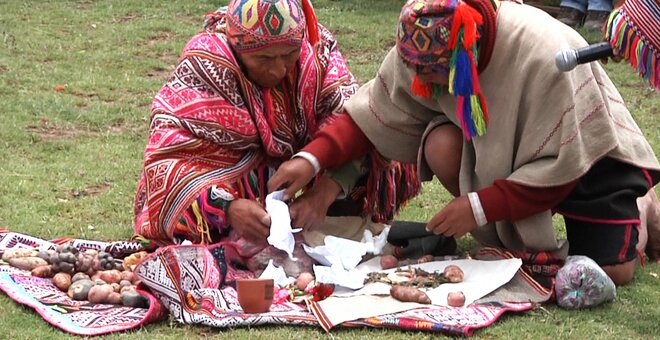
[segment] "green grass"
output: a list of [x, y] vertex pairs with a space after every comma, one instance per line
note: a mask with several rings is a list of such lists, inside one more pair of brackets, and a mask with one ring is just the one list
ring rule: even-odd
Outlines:
[[[206, 0], [140, 1], [126, 0], [34, 1], [4, 0], [0, 7], [0, 226], [46, 239], [65, 236], [104, 240], [128, 239], [132, 234], [132, 203], [146, 138], [151, 99], [173, 68], [184, 44], [201, 26], [203, 14], [227, 2]], [[475, 338], [647, 338], [660, 335], [660, 280], [651, 274], [660, 273], [660, 266], [652, 265], [638, 271], [633, 285], [619, 289], [615, 302], [588, 311], [570, 312], [549, 306], [525, 313], [503, 316], [495, 325], [476, 332]], [[393, 45], [396, 23], [402, 0], [315, 0], [319, 19], [336, 34], [350, 66], [362, 84], [373, 76], [385, 52]], [[171, 339], [228, 336], [238, 338], [328, 338], [320, 328], [272, 327], [221, 329], [181, 325], [167, 321], [135, 331], [108, 335], [108, 339], [145, 337]], [[606, 67], [655, 150], [660, 149], [660, 95], [651, 92], [627, 65], [611, 64]], [[65, 338], [69, 336], [46, 323], [32, 310], [17, 304], [0, 293], [0, 338], [15, 339]], [[402, 218], [426, 221], [450, 197], [436, 182], [424, 186], [424, 192], [402, 212]], [[338, 329], [332, 332], [335, 338], [381, 338], [385, 339], [430, 338], [435, 334], [374, 329]], [[461, 251], [471, 248], [474, 242], [467, 238], [461, 241]], [[65, 87], [63, 92], [54, 91], [57, 84]]]

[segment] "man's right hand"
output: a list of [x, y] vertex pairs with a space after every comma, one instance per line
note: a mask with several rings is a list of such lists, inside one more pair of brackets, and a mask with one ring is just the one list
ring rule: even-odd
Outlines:
[[237, 230], [240, 235], [258, 244], [265, 244], [270, 231], [270, 217], [263, 207], [255, 201], [247, 199], [235, 199], [229, 206], [227, 220], [228, 224]]
[[314, 167], [306, 159], [297, 157], [281, 164], [275, 173], [270, 179], [268, 183], [268, 188], [269, 192], [285, 189], [283, 196], [283, 200], [286, 201], [294, 197], [296, 193], [312, 180], [315, 174]]

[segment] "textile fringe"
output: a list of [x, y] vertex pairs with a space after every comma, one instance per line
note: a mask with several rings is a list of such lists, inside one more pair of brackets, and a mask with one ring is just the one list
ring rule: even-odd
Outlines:
[[656, 89], [660, 89], [660, 51], [654, 50], [652, 46], [648, 44], [633, 23], [626, 19], [620, 8], [616, 8], [610, 16], [606, 28], [606, 38], [614, 49], [619, 51], [619, 56], [629, 61], [630, 65], [637, 70], [640, 76]]
[[391, 222], [401, 207], [405, 206], [410, 199], [418, 194], [421, 188], [421, 184], [417, 174], [417, 167], [413, 164], [405, 164], [397, 162], [392, 162], [385, 159], [373, 150], [369, 155], [370, 174], [367, 184], [367, 195], [364, 204], [364, 209], [367, 214], [371, 215], [374, 222], [383, 223]]

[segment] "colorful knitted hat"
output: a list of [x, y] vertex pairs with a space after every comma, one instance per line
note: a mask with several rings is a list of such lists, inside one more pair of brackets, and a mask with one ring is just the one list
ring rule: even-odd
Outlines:
[[318, 40], [318, 28], [315, 14], [308, 0], [303, 0], [303, 4], [298, 0], [233, 0], [228, 4], [227, 15], [227, 32], [228, 41], [234, 49], [241, 52], [258, 50], [276, 43], [282, 43], [294, 46], [301, 46], [307, 27], [310, 41], [314, 45]]
[[[457, 116], [467, 140], [485, 134], [488, 123], [488, 113], [485, 98], [480, 90], [477, 68], [478, 53], [477, 48], [478, 30], [483, 24], [483, 17], [478, 11], [461, 0], [408, 0], [401, 11], [396, 44], [400, 56], [408, 65], [423, 66], [432, 66], [433, 72], [443, 72], [449, 75], [449, 92], [457, 98]], [[413, 94], [428, 98], [430, 94], [419, 81], [417, 75], [410, 88]]]
[[618, 50], [618, 55], [627, 60], [652, 87], [660, 90], [660, 0], [626, 0], [622, 6], [611, 13], [606, 27], [605, 36], [614, 49]]

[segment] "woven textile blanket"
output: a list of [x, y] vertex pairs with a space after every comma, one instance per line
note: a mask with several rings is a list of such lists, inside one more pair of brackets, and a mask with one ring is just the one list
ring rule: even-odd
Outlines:
[[[66, 293], [58, 289], [49, 278], [32, 277], [29, 271], [21, 270], [0, 262], [0, 289], [15, 301], [33, 308], [42, 318], [51, 324], [69, 333], [88, 336], [97, 335], [126, 330], [138, 327], [143, 324], [159, 320], [167, 316], [166, 311], [150, 293], [143, 291], [139, 292], [150, 300], [150, 308], [140, 308], [106, 304], [93, 304], [86, 301], [77, 301], [70, 299]], [[0, 230], [0, 251], [12, 248], [29, 248], [52, 249], [61, 244], [70, 244], [81, 250], [91, 249], [108, 251], [119, 257], [140, 250], [139, 244], [132, 242], [103, 242], [64, 238], [48, 241], [25, 235], [4, 230]]]
[[[219, 245], [209, 248], [202, 246], [171, 246], [160, 249], [143, 260], [137, 267], [135, 271], [142, 281], [169, 311], [173, 318], [182, 324], [200, 324], [213, 327], [223, 328], [254, 325], [275, 324], [320, 326], [327, 330], [334, 326], [328, 324], [316, 302], [310, 302], [308, 306], [285, 301], [276, 301], [267, 313], [255, 314], [244, 314], [239, 304], [234, 286], [235, 279], [245, 275], [231, 266], [234, 250], [229, 245]], [[341, 323], [339, 326], [352, 327], [361, 326], [408, 330], [422, 330], [455, 334], [470, 335], [477, 329], [491, 325], [499, 316], [508, 311], [517, 312], [532, 309], [532, 304], [528, 302], [516, 303], [488, 302], [460, 308], [434, 306]]]
[[[16, 302], [31, 307], [50, 324], [72, 334], [91, 336], [132, 329], [151, 322], [158, 322], [169, 315], [181, 324], [198, 324], [221, 328], [244, 327], [254, 325], [294, 325], [316, 326], [329, 330], [335, 325], [328, 325], [317, 303], [300, 304], [287, 301], [276, 301], [267, 313], [245, 314], [238, 303], [234, 282], [239, 277], [249, 277], [251, 273], [239, 270], [233, 266], [232, 259], [235, 254], [230, 246], [218, 245], [213, 247], [193, 246], [173, 246], [161, 248], [144, 259], [135, 270], [143, 284], [141, 293], [150, 299], [149, 309], [75, 301], [55, 287], [50, 279], [33, 277], [28, 272], [0, 263], [0, 289]], [[434, 306], [341, 323], [338, 327], [369, 327], [408, 330], [420, 330], [450, 334], [471, 335], [475, 330], [492, 325], [504, 312], [520, 312], [532, 309], [533, 303], [507, 303], [493, 301], [474, 304], [462, 308], [440, 307]], [[52, 248], [65, 243], [75, 245], [81, 249], [103, 249], [118, 255], [130, 253], [142, 249], [133, 242], [102, 242], [73, 239], [60, 239], [48, 241], [0, 229], [0, 251], [10, 248], [25, 247]]]

